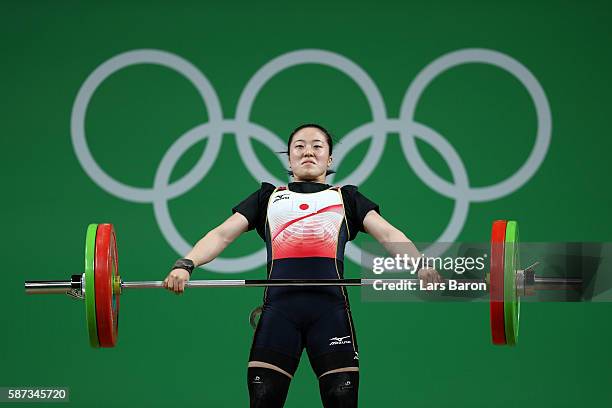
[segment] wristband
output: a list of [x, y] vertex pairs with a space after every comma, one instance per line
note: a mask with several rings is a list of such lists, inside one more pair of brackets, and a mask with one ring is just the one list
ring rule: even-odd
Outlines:
[[184, 258], [182, 258], [177, 260], [171, 269], [171, 270], [178, 269], [184, 269], [188, 271], [190, 276], [191, 276], [192, 272], [195, 267], [195, 266], [192, 260]]

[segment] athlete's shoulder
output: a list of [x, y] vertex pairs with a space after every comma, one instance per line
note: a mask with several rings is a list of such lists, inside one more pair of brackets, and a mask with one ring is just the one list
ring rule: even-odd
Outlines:
[[336, 186], [338, 187], [343, 191], [351, 192], [355, 192], [358, 190], [358, 186], [354, 185], [343, 185], [341, 186]]
[[270, 183], [266, 182], [262, 182], [261, 184], [260, 191], [264, 193], [270, 194], [274, 192], [275, 191], [283, 191], [288, 190], [288, 186], [284, 185], [280, 186], [276, 186]]
[[379, 206], [362, 193], [359, 190], [358, 186], [354, 185], [344, 185], [341, 190], [343, 197], [348, 204], [356, 207], [356, 212], [366, 211], [362, 214], [365, 216], [365, 213], [371, 209], [375, 209], [376, 211], [380, 213]]
[[268, 182], [261, 182], [259, 193], [264, 196], [269, 196], [276, 191], [281, 191], [286, 189], [288, 187], [284, 186], [276, 186]]
[[347, 198], [354, 199], [358, 192], [358, 186], [354, 185], [343, 185], [338, 187], [342, 194]]

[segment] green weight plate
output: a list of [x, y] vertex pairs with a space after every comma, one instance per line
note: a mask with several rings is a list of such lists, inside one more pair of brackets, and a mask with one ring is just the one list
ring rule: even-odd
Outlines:
[[508, 221], [506, 228], [504, 275], [504, 304], [505, 332], [507, 344], [511, 346], [516, 344], [518, 340], [520, 309], [520, 298], [517, 294], [516, 285], [516, 272], [520, 266], [519, 251], [519, 233], [517, 221]]
[[90, 344], [93, 347], [99, 347], [96, 318], [95, 287], [95, 277], [94, 273], [95, 263], [95, 248], [97, 228], [98, 224], [90, 224], [87, 229], [85, 253], [85, 303], [87, 324]]

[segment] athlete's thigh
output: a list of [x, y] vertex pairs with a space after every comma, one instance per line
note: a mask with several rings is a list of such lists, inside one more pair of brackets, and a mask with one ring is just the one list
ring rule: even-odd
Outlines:
[[263, 362], [280, 368], [292, 376], [296, 371], [303, 348], [302, 337], [297, 325], [287, 314], [272, 306], [265, 305], [254, 336], [249, 359], [249, 364], [251, 367], [253, 362]]
[[305, 344], [312, 367], [318, 378], [325, 373], [334, 370], [347, 367], [355, 369], [359, 366], [358, 348], [355, 330], [350, 311], [351, 310], [342, 305], [333, 307], [311, 324], [306, 333], [305, 338]]

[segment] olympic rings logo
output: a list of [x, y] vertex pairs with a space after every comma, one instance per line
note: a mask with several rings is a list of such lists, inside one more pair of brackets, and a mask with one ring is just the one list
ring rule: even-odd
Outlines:
[[[206, 76], [187, 60], [166, 51], [143, 49], [122, 53], [104, 62], [91, 73], [78, 92], [71, 115], [71, 136], [76, 155], [86, 174], [101, 188], [117, 197], [129, 201], [153, 204], [155, 217], [166, 240], [177, 253], [182, 255], [190, 250], [191, 246], [176, 229], [169, 212], [168, 201], [187, 192], [204, 178], [217, 158], [224, 133], [234, 133], [239, 153], [246, 167], [255, 179], [281, 185], [288, 183], [272, 175], [259, 161], [249, 141], [252, 136], [273, 151], [285, 150], [285, 141], [263, 126], [249, 121], [249, 117], [254, 100], [265, 83], [281, 71], [302, 64], [320, 64], [334, 68], [353, 79], [365, 95], [373, 114], [373, 120], [357, 127], [344, 136], [334, 153], [334, 162], [338, 166], [350, 150], [368, 137], [373, 138], [366, 156], [352, 173], [341, 180], [328, 179], [330, 184], [360, 184], [366, 180], [381, 159], [386, 142], [386, 135], [391, 132], [399, 134], [402, 149], [410, 167], [427, 186], [441, 195], [455, 200], [454, 208], [448, 225], [436, 242], [454, 242], [464, 226], [470, 203], [494, 200], [510, 194], [525, 184], [535, 174], [545, 157], [550, 143], [552, 124], [550, 106], [541, 85], [531, 72], [517, 60], [497, 51], [485, 49], [462, 49], [442, 55], [424, 68], [409, 86], [402, 101], [399, 118], [388, 118], [383, 99], [376, 85], [366, 72], [354, 62], [343, 56], [326, 50], [312, 49], [299, 50], [280, 55], [261, 67], [249, 81], [240, 96], [235, 120], [224, 118], [218, 96]], [[112, 74], [124, 68], [139, 64], [156, 64], [172, 69], [187, 78], [198, 91], [208, 112], [209, 122], [198, 125], [179, 137], [164, 155], [156, 171], [153, 186], [149, 188], [132, 187], [112, 178], [97, 164], [87, 144], [85, 130], [85, 119], [88, 105], [97, 87]], [[526, 88], [534, 104], [538, 123], [535, 143], [526, 161], [512, 176], [495, 184], [484, 187], [471, 187], [464, 164], [450, 143], [432, 128], [417, 122], [413, 118], [417, 103], [425, 89], [438, 75], [454, 67], [469, 63], [481, 63], [496, 66], [514, 75]], [[242, 272], [266, 264], [266, 249], [262, 249], [252, 254], [231, 259], [219, 257], [203, 268], [212, 271], [226, 273]], [[446, 162], [451, 171], [454, 184], [449, 183], [430, 169], [417, 150], [416, 138], [423, 140], [436, 149]], [[208, 138], [205, 150], [194, 167], [180, 179], [169, 184], [171, 172], [182, 155], [195, 144]], [[346, 250], [346, 256], [354, 262], [359, 263], [363, 251], [351, 242]]]

